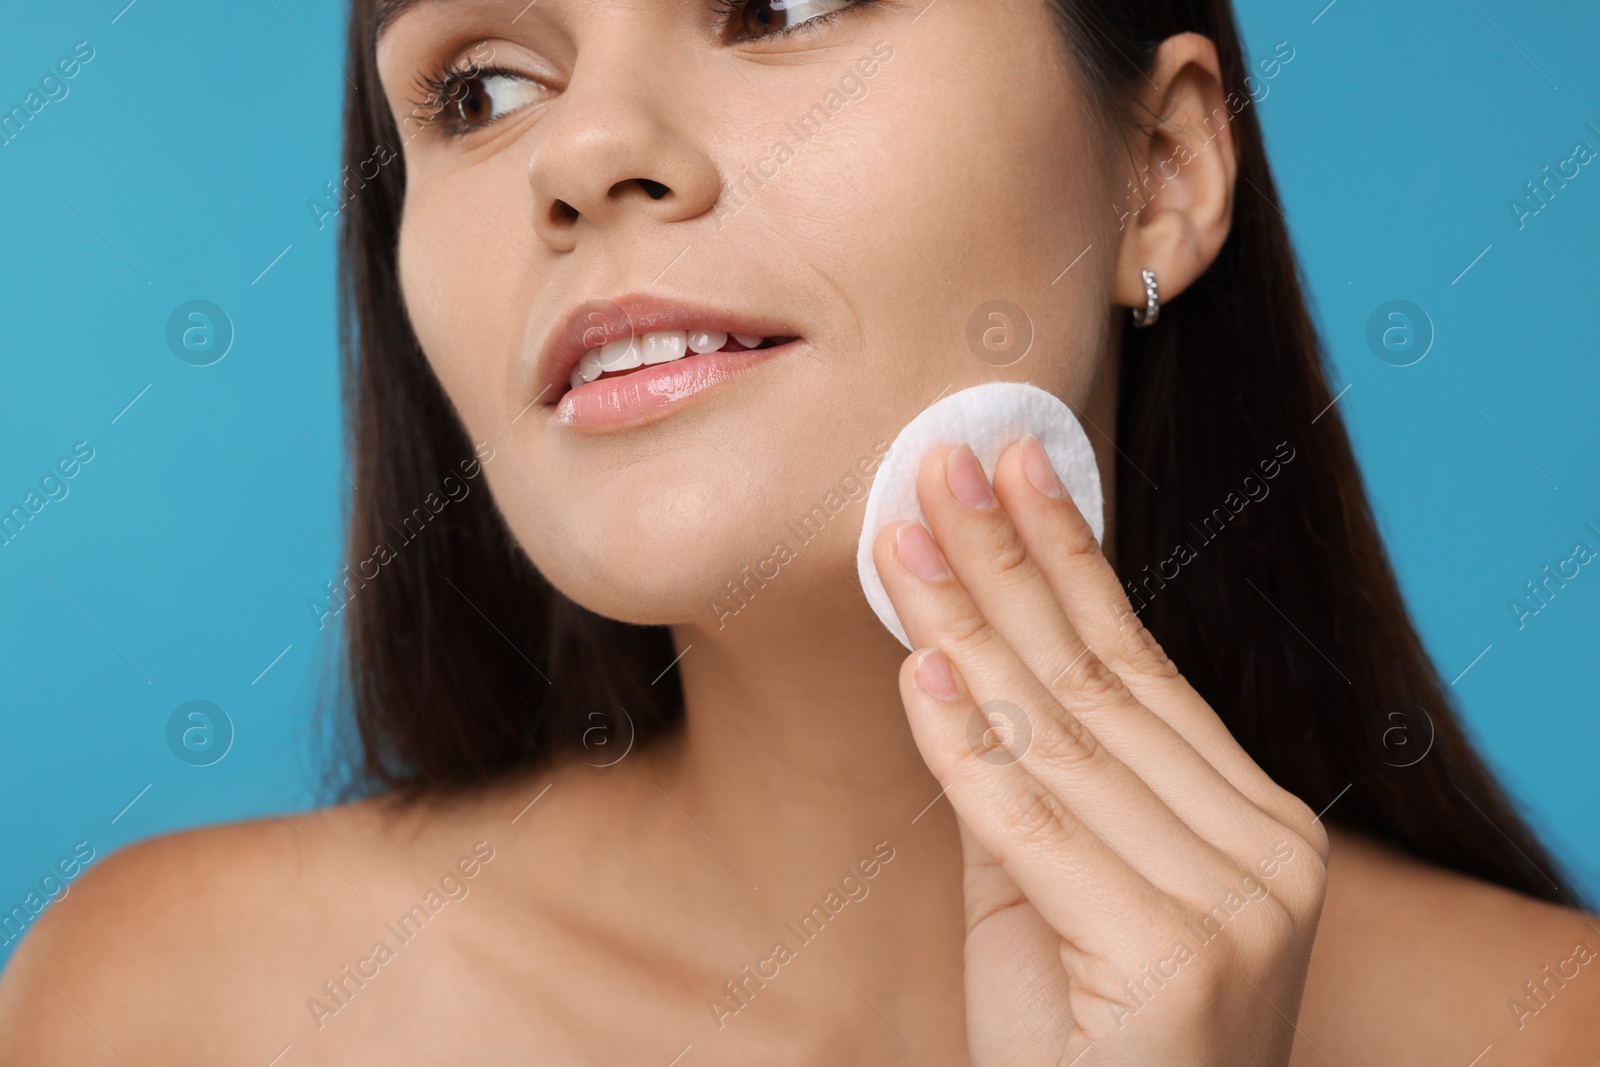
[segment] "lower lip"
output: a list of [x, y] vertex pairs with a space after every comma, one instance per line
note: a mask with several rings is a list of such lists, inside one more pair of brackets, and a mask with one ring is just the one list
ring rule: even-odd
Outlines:
[[692, 354], [668, 363], [642, 367], [625, 374], [600, 378], [567, 391], [555, 405], [555, 417], [562, 423], [585, 431], [601, 431], [644, 424], [664, 418], [684, 401], [754, 369], [791, 350], [798, 340], [763, 349]]

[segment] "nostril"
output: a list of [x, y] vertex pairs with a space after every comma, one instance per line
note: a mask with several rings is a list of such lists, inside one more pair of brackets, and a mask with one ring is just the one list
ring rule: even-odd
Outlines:
[[564, 222], [569, 223], [574, 221], [578, 218], [580, 213], [565, 201], [557, 199], [552, 206], [550, 214], [553, 221], [560, 223]]
[[641, 178], [636, 180], [653, 200], [660, 200], [670, 192], [670, 188], [659, 182], [648, 179]]

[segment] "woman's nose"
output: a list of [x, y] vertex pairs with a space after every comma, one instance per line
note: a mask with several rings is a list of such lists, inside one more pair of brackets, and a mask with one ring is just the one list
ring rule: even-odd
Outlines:
[[554, 251], [572, 251], [586, 232], [689, 220], [711, 211], [721, 193], [721, 172], [702, 142], [689, 131], [698, 103], [689, 94], [714, 91], [703, 80], [663, 59], [661, 41], [634, 40], [622, 47], [614, 36], [605, 44], [591, 45], [589, 56], [580, 55], [567, 88], [541, 120], [527, 170], [532, 198], [533, 224], [538, 237]]

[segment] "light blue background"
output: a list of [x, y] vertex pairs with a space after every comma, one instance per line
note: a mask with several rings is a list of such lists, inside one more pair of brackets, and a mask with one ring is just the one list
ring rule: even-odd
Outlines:
[[[324, 732], [313, 712], [326, 657], [307, 603], [338, 570], [342, 453], [335, 363], [333, 228], [319, 231], [306, 203], [338, 177], [343, 5], [322, 0], [137, 0], [13, 5], [0, 38], [0, 104], [7, 111], [80, 39], [97, 55], [0, 155], [0, 510], [8, 510], [80, 439], [94, 446], [95, 457], [0, 555], [0, 700], [6, 735], [0, 763], [0, 911], [8, 910], [79, 840], [101, 854], [139, 838], [189, 825], [290, 811], [316, 803]], [[1335, 384], [1410, 603], [1442, 672], [1455, 686], [1483, 750], [1590, 892], [1600, 891], [1600, 714], [1600, 566], [1588, 568], [1520, 631], [1507, 602], [1581, 538], [1600, 549], [1600, 494], [1596, 293], [1600, 291], [1600, 162], [1589, 164], [1520, 232], [1506, 202], [1581, 140], [1599, 150], [1600, 10], [1591, 5], [1474, 0], [1248, 2], [1240, 7], [1250, 57], [1268, 56], [1282, 39], [1296, 50], [1259, 105], [1288, 214], [1334, 361]], [[181, 363], [165, 346], [166, 319], [179, 304], [200, 297], [224, 306], [238, 331], [230, 354], [209, 368]], [[1378, 360], [1365, 342], [1368, 315], [1388, 299], [1410, 299], [1428, 311], [1437, 335], [1424, 361], [1401, 369]], [[207, 769], [182, 764], [166, 746], [167, 717], [191, 698], [226, 708], [237, 733], [227, 757]]]

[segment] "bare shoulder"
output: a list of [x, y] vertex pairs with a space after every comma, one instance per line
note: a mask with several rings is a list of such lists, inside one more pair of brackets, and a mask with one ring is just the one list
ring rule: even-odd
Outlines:
[[1323, 1061], [1311, 1044], [1335, 1062], [1468, 1063], [1491, 1047], [1496, 1061], [1530, 1064], [1594, 1064], [1600, 1032], [1600, 923], [1584, 913], [1551, 904], [1421, 862], [1357, 834], [1333, 830], [1327, 892], [1303, 1003], [1295, 1064]]
[[[302, 972], [332, 929], [364, 904], [356, 879], [382, 883], [383, 874], [361, 841], [378, 816], [371, 804], [355, 804], [287, 817], [235, 823], [163, 835], [128, 846], [91, 865], [25, 936], [0, 980], [0, 1062], [48, 1065], [141, 1062], [181, 1063], [229, 1052], [206, 1035], [228, 1035], [255, 1054], [263, 999], [290, 975]], [[187, 1018], [191, 1024], [174, 1033], [175, 1021]], [[180, 1055], [180, 1036], [190, 1047]]]

